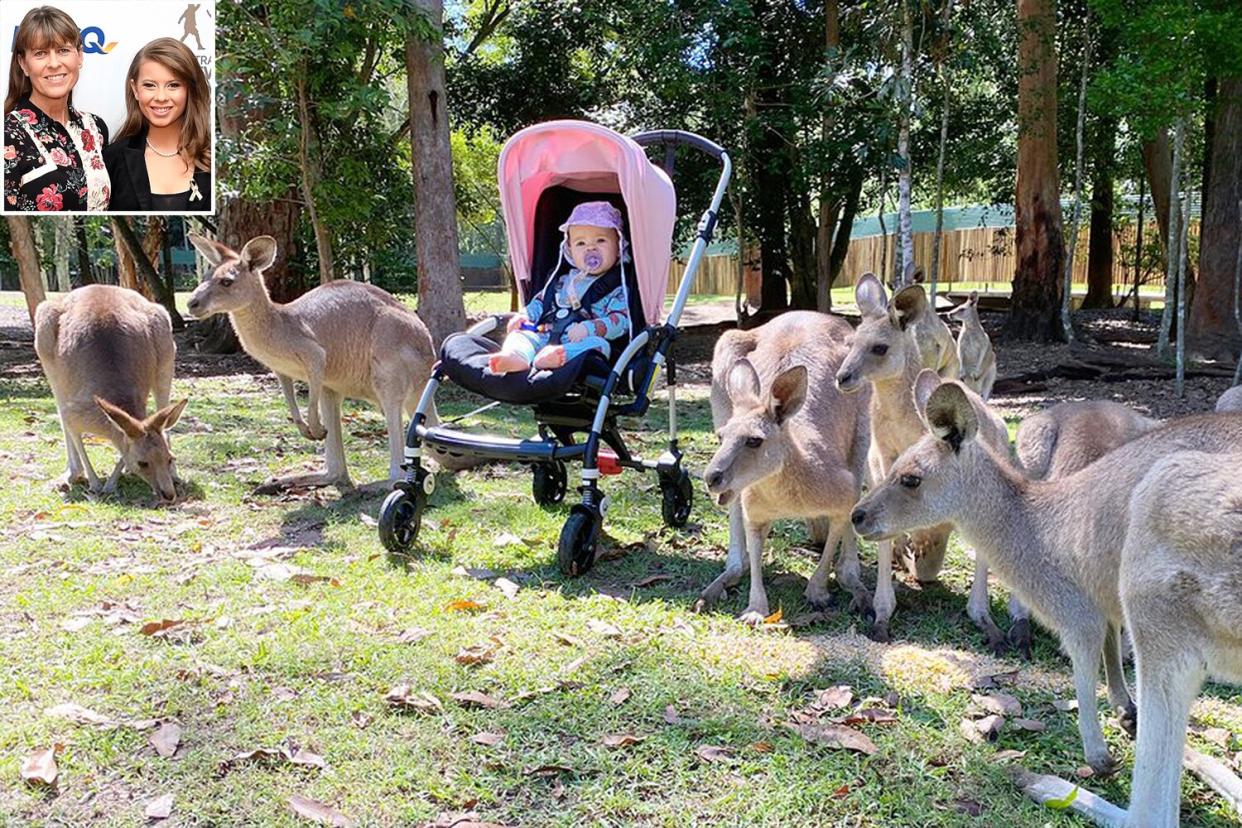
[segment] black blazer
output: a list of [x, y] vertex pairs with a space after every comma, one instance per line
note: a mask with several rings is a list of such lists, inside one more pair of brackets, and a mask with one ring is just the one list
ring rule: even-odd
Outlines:
[[[138, 134], [131, 135], [111, 143], [103, 150], [104, 161], [111, 180], [111, 198], [108, 209], [112, 211], [152, 211], [150, 184], [145, 164], [146, 130]], [[189, 209], [195, 212], [212, 210], [213, 195], [210, 170], [197, 170], [194, 174], [194, 181], [205, 200], [192, 202]]]

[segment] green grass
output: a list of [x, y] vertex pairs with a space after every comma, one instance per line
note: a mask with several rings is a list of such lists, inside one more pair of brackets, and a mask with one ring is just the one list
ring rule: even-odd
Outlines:
[[[372, 525], [380, 496], [327, 489], [283, 498], [248, 494], [264, 476], [317, 465], [310, 446], [288, 422], [271, 375], [179, 377], [173, 391], [192, 400], [172, 439], [191, 497], [174, 508], [153, 508], [145, 485], [128, 477], [114, 499], [51, 489], [65, 459], [54, 405], [37, 371], [0, 377], [0, 455], [8, 476], [0, 502], [0, 825], [143, 825], [146, 802], [172, 792], [177, 825], [302, 825], [285, 804], [295, 793], [328, 803], [366, 825], [406, 825], [473, 808], [486, 820], [523, 825], [1071, 825], [1074, 819], [1043, 810], [1016, 793], [993, 756], [999, 748], [1026, 751], [1025, 766], [1069, 777], [1083, 763], [1074, 714], [1056, 712], [1050, 702], [1073, 695], [1054, 640], [1038, 637], [1035, 664], [991, 660], [963, 614], [971, 562], [955, 544], [941, 584], [921, 589], [902, 581], [892, 646], [874, 645], [855, 633], [859, 620], [843, 611], [795, 632], [751, 631], [733, 618], [745, 606], [745, 587], [715, 611], [695, 616], [690, 606], [722, 565], [727, 529], [723, 514], [699, 495], [688, 532], [663, 530], [654, 478], [625, 475], [602, 482], [612, 501], [603, 545], [611, 556], [585, 577], [567, 581], [556, 571], [554, 547], [566, 508], [541, 509], [531, 502], [527, 470], [493, 466], [438, 478], [418, 560], [407, 571], [387, 563]], [[823, 687], [850, 683], [857, 697], [900, 695], [895, 724], [860, 726], [880, 748], [869, 758], [808, 744], [783, 724]], [[970, 744], [958, 730], [971, 702], [970, 674], [1020, 669], [1015, 694], [1049, 729], [1040, 735], [1004, 730], [997, 745]], [[772, 604], [789, 618], [806, 612], [798, 580], [814, 569], [802, 526], [787, 522], [774, 530], [766, 572]], [[182, 746], [171, 760], [157, 757], [143, 732], [71, 724], [44, 711], [68, 701], [117, 719], [168, 718], [183, 727]], [[383, 422], [375, 410], [348, 405], [347, 452], [355, 481], [377, 480], [387, 472]], [[701, 469], [714, 446], [704, 388], [684, 391], [679, 419], [691, 467]], [[270, 579], [244, 559], [267, 540], [295, 550], [289, 563], [336, 581], [305, 584]], [[158, 639], [90, 614], [106, 602], [127, 602], [140, 620], [187, 620], [185, 638]], [[23, 785], [18, 768], [32, 749], [61, 743], [58, 794]], [[324, 757], [325, 770], [261, 761], [221, 765], [241, 751], [277, 746], [287, 738]], [[1231, 825], [1227, 806], [1196, 782], [1186, 781], [1183, 815], [1188, 824]], [[1197, 713], [1213, 725], [1242, 726], [1240, 698], [1214, 687]], [[399, 682], [435, 696], [444, 709], [427, 713], [391, 711], [383, 695]], [[529, 415], [495, 409], [471, 421], [503, 434], [530, 434]], [[643, 453], [658, 453], [665, 415], [659, 406], [630, 432]], [[489, 568], [522, 585], [514, 599], [457, 568]], [[448, 696], [476, 690], [513, 704], [502, 710], [466, 709]], [[1089, 785], [1115, 802], [1128, 798], [1128, 772]], [[488, 664], [463, 667], [454, 655], [477, 644], [496, 651]], [[447, 392], [440, 411], [452, 417], [473, 409], [477, 401]], [[700, 762], [694, 750], [705, 745], [729, 746], [732, 762]], [[1106, 733], [1128, 769], [1133, 754], [1127, 741], [1111, 724]], [[632, 747], [604, 748], [603, 737], [624, 732], [644, 738]], [[111, 447], [92, 445], [96, 468], [111, 466]], [[504, 734], [493, 748], [470, 741], [481, 731]], [[994, 615], [1002, 618], [1005, 595], [994, 591]], [[91, 620], [75, 632], [61, 627], [79, 616]], [[634, 585], [653, 573], [669, 577], [648, 587]], [[401, 634], [418, 627], [426, 637], [402, 643]], [[478, 611], [453, 611], [455, 601], [474, 601]]]

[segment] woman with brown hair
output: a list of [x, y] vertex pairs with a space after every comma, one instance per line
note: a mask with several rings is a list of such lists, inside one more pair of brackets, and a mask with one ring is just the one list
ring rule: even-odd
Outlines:
[[72, 91], [78, 80], [83, 58], [79, 28], [70, 16], [58, 9], [42, 5], [27, 13], [17, 28], [10, 68], [8, 92], [4, 106], [4, 207], [11, 211], [102, 211], [108, 207], [111, 183], [101, 155], [109, 139], [106, 124], [91, 114], [73, 108]]
[[158, 38], [143, 46], [133, 58], [127, 75], [126, 120], [103, 156], [114, 185], [110, 208], [115, 211], [210, 211], [212, 198], [211, 175], [211, 131], [209, 102], [210, 92], [205, 75], [191, 49], [173, 38]]

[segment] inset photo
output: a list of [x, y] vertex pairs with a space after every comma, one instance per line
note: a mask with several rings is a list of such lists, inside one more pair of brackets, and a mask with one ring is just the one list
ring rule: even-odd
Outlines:
[[0, 79], [4, 103], [2, 213], [208, 214], [214, 212], [214, 110], [215, 0], [193, 3], [164, 0], [67, 0], [50, 4], [29, 0], [5, 0], [0, 11], [0, 58], [9, 68]]

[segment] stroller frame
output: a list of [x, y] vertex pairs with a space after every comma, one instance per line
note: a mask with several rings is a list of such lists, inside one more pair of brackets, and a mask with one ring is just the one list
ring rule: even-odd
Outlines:
[[[408, 427], [402, 468], [405, 473], [384, 501], [379, 518], [379, 537], [392, 556], [405, 559], [417, 538], [428, 497], [434, 490], [434, 475], [421, 464], [424, 446], [449, 454], [514, 461], [533, 465], [533, 495], [540, 506], [562, 502], [568, 487], [567, 461], [581, 460], [581, 502], [572, 506], [558, 542], [558, 564], [566, 576], [585, 573], [594, 563], [596, 544], [609, 501], [599, 489], [601, 440], [616, 455], [605, 459], [615, 467], [656, 472], [661, 485], [663, 521], [672, 528], [685, 526], [693, 503], [693, 485], [679, 446], [676, 410], [676, 365], [672, 349], [678, 333], [677, 326], [699, 266], [716, 225], [717, 215], [733, 169], [726, 150], [700, 135], [680, 130], [654, 130], [630, 136], [641, 148], [664, 147], [663, 167], [671, 181], [676, 147], [692, 147], [717, 159], [722, 168], [711, 203], [697, 224], [695, 240], [672, 307], [664, 323], [637, 332], [614, 362], [606, 378], [585, 373], [581, 388], [562, 398], [534, 404], [540, 439], [516, 439], [464, 432], [443, 426], [426, 426], [426, 415], [446, 374], [437, 361]], [[642, 416], [650, 406], [652, 391], [661, 368], [665, 367], [669, 409], [667, 449], [656, 459], [643, 459], [630, 454], [616, 423], [617, 416]], [[644, 350], [650, 356], [645, 372], [630, 378], [635, 398], [623, 404], [612, 399], [632, 361]], [[492, 316], [471, 327], [466, 333], [483, 336], [499, 327], [499, 317]], [[585, 440], [575, 443], [576, 434], [586, 434]]]

